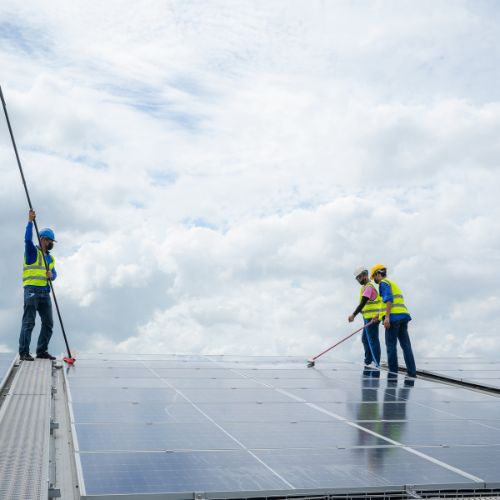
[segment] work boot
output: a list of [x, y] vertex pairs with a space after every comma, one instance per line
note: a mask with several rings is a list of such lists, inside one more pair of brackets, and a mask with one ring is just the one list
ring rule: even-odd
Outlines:
[[404, 382], [404, 386], [407, 387], [413, 387], [415, 383], [415, 380], [411, 378], [405, 377]]
[[25, 361], [34, 361], [34, 358], [29, 354], [31, 353], [21, 353], [20, 356], [20, 360]]
[[44, 359], [55, 360], [56, 358], [46, 351], [47, 352], [37, 353], [36, 357], [39, 359]]

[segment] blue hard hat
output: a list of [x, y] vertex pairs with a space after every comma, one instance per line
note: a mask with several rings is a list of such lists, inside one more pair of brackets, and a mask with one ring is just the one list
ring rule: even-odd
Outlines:
[[39, 233], [40, 237], [44, 237], [52, 241], [56, 242], [55, 237], [55, 235], [52, 229], [48, 228], [45, 228], [39, 231]]

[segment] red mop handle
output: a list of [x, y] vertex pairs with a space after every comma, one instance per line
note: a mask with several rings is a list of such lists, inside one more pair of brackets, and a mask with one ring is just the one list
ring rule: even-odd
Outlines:
[[331, 350], [351, 337], [357, 333], [358, 333], [363, 330], [364, 330], [365, 327], [374, 322], [373, 319], [372, 321], [364, 325], [360, 328], [344, 338], [322, 352], [311, 358], [311, 361], [315, 361], [315, 360]]

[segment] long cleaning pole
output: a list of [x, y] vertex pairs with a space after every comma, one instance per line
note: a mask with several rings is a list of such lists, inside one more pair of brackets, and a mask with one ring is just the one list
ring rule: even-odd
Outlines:
[[[2, 90], [0, 85], [0, 96], [12, 143], [17, 161], [30, 210], [34, 210], [32, 204], [20, 159], [13, 133], [8, 114], [6, 104]], [[54, 289], [52, 281], [48, 279], [54, 302], [61, 327], [68, 355], [68, 358], [64, 359], [71, 364], [74, 363], [74, 358], [72, 357], [61, 315]], [[33, 220], [40, 249], [42, 249], [41, 240], [36, 219]], [[49, 271], [49, 266], [45, 258], [43, 260], [47, 271]]]
[[358, 329], [347, 336], [336, 343], [315, 356], [308, 360], [308, 364], [307, 365], [309, 368], [314, 366], [315, 364], [316, 359], [317, 359], [325, 354], [351, 337], [356, 334], [363, 330], [369, 323]]

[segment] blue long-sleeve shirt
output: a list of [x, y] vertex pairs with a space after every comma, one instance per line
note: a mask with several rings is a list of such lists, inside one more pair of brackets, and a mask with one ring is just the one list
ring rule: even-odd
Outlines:
[[[33, 242], [33, 222], [28, 222], [25, 233], [25, 254], [26, 264], [33, 264], [37, 259], [37, 248]], [[51, 270], [52, 274], [52, 281], [56, 280], [57, 274], [56, 269], [54, 268]], [[53, 260], [49, 253], [45, 257], [47, 264], [50, 264]], [[41, 287], [50, 290], [50, 285], [45, 285], [47, 286]]]
[[[384, 303], [390, 301], [394, 304], [394, 299], [391, 287], [386, 283], [381, 281], [379, 284], [379, 292], [382, 299]], [[390, 321], [411, 320], [411, 316], [406, 313], [395, 314], [391, 313], [390, 316]]]

